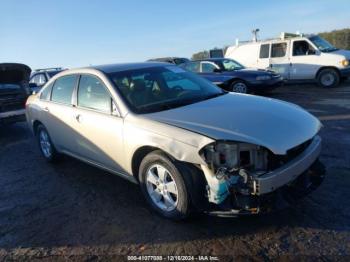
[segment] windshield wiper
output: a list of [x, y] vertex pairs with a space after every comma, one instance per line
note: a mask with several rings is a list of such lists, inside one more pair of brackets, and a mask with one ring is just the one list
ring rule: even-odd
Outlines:
[[326, 48], [321, 51], [323, 52], [331, 52], [339, 50], [338, 48], [330, 47], [328, 48]]

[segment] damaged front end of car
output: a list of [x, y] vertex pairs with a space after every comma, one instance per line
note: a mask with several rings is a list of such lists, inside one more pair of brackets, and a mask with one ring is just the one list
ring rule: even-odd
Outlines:
[[248, 214], [264, 213], [274, 209], [282, 208], [311, 192], [320, 185], [324, 178], [325, 172], [324, 167], [318, 159], [321, 149], [321, 139], [318, 135], [311, 139], [287, 151], [285, 155], [276, 155], [266, 148], [258, 145], [227, 141], [217, 141], [206, 146], [199, 151], [200, 155], [205, 162], [201, 167], [207, 182], [207, 194], [209, 205], [207, 212], [212, 215], [221, 216], [234, 216]]

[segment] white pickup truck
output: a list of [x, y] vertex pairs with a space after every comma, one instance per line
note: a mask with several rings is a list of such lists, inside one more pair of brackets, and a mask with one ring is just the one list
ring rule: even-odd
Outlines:
[[257, 41], [238, 43], [228, 48], [225, 54], [226, 58], [234, 59], [247, 67], [253, 67], [261, 69], [267, 69], [272, 70], [280, 74], [286, 81], [304, 81], [309, 80], [316, 81], [321, 87], [335, 87], [344, 79], [350, 76], [350, 51], [338, 49], [319, 36], [315, 35], [310, 35], [306, 36], [300, 35], [282, 33], [279, 38], [261, 41]]

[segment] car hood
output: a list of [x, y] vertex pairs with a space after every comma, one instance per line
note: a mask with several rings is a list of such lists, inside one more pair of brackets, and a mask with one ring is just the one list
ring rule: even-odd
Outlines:
[[290, 149], [308, 140], [317, 134], [321, 126], [319, 120], [298, 106], [293, 104], [273, 99], [249, 95], [231, 93], [216, 98], [178, 108], [150, 114], [143, 115], [149, 119], [155, 121], [189, 130], [217, 140], [226, 140], [244, 142], [264, 146], [276, 154], [285, 154]]
[[348, 50], [347, 50], [340, 49], [329, 53], [330, 54], [334, 54], [342, 56], [346, 57], [345, 58], [350, 60], [350, 51]]

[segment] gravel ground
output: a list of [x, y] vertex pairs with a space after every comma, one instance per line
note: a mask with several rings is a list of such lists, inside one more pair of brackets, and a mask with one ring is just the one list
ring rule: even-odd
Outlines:
[[128, 259], [125, 255], [202, 255], [219, 256], [220, 261], [230, 261], [233, 257], [242, 259], [265, 260], [269, 258], [304, 259], [309, 260], [316, 256], [321, 260], [342, 260], [346, 261], [350, 259], [350, 121], [350, 83], [335, 89], [325, 90], [311, 85], [287, 86], [273, 92], [270, 97], [286, 100], [300, 105], [320, 118], [324, 125], [321, 134], [324, 143], [321, 159], [327, 168], [327, 176], [322, 186], [296, 205], [288, 209], [263, 216], [245, 217], [234, 219], [224, 219], [200, 215], [183, 222], [172, 222], [157, 216], [148, 209], [137, 186], [117, 177], [67, 157], [60, 164], [52, 165], [46, 163], [40, 155], [38, 148], [25, 123], [0, 128], [0, 258], [10, 260], [42, 259], [48, 261], [54, 260], [87, 261]]

